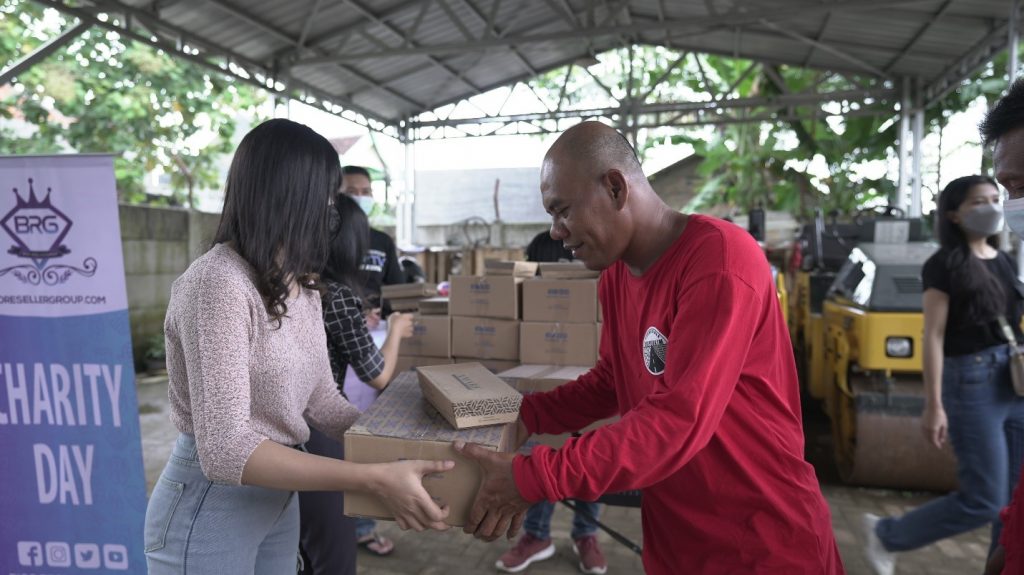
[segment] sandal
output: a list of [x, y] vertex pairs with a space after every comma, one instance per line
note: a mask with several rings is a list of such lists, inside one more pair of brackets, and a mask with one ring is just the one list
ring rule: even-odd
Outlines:
[[357, 540], [357, 545], [378, 556], [386, 556], [390, 554], [394, 551], [394, 545], [392, 541], [380, 535], [377, 531], [373, 532], [361, 539]]

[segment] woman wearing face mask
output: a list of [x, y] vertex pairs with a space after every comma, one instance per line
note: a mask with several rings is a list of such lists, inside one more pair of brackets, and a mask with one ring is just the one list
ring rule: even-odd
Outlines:
[[939, 196], [935, 222], [941, 247], [923, 266], [924, 345], [923, 349], [926, 402], [921, 429], [934, 448], [942, 448], [948, 437], [957, 456], [959, 489], [898, 517], [880, 518], [870, 514], [863, 516], [868, 544], [865, 550], [868, 562], [878, 574], [893, 574], [896, 552], [912, 550], [993, 522], [993, 541], [998, 541], [1001, 525], [997, 518], [1018, 480], [1024, 452], [1024, 399], [1015, 395], [1009, 375], [1007, 339], [1001, 324], [1007, 323], [1015, 338], [1021, 342], [1022, 289], [1012, 257], [996, 248], [1004, 214], [995, 181], [985, 176], [969, 176], [952, 181]]

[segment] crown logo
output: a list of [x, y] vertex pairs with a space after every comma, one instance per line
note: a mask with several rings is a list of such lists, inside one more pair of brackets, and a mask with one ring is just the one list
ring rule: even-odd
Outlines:
[[34, 182], [33, 178], [28, 178], [29, 188], [29, 198], [27, 201], [20, 196], [17, 187], [12, 188], [17, 200], [16, 208], [41, 208], [51, 206], [50, 197], [52, 192], [52, 188], [47, 187], [47, 193], [43, 201], [39, 201], [35, 194], [34, 187]]
[[47, 187], [45, 196], [41, 201], [35, 190], [33, 178], [28, 178], [28, 198], [22, 196], [16, 187], [12, 189], [16, 199], [15, 205], [0, 221], [0, 226], [15, 243], [6, 252], [20, 258], [27, 258], [32, 263], [20, 263], [0, 269], [0, 277], [10, 274], [21, 282], [35, 286], [42, 284], [53, 286], [65, 283], [72, 275], [93, 276], [97, 268], [97, 261], [91, 257], [84, 258], [81, 267], [50, 262], [72, 252], [63, 242], [72, 226], [73, 221], [51, 202], [52, 188]]
[[0, 226], [15, 243], [7, 252], [18, 257], [31, 259], [39, 269], [43, 269], [47, 260], [67, 255], [71, 251], [62, 243], [72, 226], [72, 221], [62, 212], [54, 206], [51, 200], [52, 188], [47, 187], [45, 197], [40, 201], [34, 187], [34, 179], [28, 178], [29, 189], [27, 199], [20, 193], [17, 187], [11, 188], [16, 197], [16, 206], [0, 220]]

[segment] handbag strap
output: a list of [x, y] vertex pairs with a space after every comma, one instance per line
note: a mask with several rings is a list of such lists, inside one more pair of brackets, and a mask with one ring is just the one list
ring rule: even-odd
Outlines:
[[1005, 316], [1000, 315], [997, 319], [1002, 331], [1002, 333], [1007, 342], [1012, 345], [1018, 344], [1011, 328], [1006, 319]]

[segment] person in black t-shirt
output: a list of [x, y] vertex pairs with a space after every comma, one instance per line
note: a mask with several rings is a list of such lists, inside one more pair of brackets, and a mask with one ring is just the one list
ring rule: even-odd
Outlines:
[[[387, 317], [391, 312], [389, 303], [381, 298], [381, 286], [405, 283], [405, 276], [399, 263], [395, 243], [389, 235], [371, 227], [369, 248], [366, 253], [362, 269], [364, 273], [363, 293], [368, 303], [367, 323], [370, 329], [376, 329], [381, 317]], [[342, 192], [354, 199], [368, 216], [375, 205], [371, 187], [371, 178], [367, 169], [357, 166], [344, 166], [342, 170]]]
[[552, 238], [549, 231], [545, 230], [534, 237], [526, 249], [526, 255], [527, 261], [534, 262], [546, 262], [573, 261], [574, 259], [572, 252], [566, 249], [561, 242]]
[[[921, 427], [928, 441], [938, 450], [950, 439], [958, 464], [959, 489], [901, 516], [882, 519], [869, 514], [864, 517], [868, 545], [865, 550], [870, 564], [878, 574], [892, 574], [895, 561], [893, 552], [911, 550], [993, 522], [993, 546], [999, 539], [999, 513], [1018, 480], [1024, 453], [1024, 398], [1017, 397], [1010, 382], [1008, 337], [1021, 341], [1022, 290], [1012, 258], [997, 249], [1003, 214], [995, 181], [982, 175], [956, 179], [944, 188], [937, 202], [936, 226], [941, 248], [923, 264], [924, 336], [923, 340], [925, 404]], [[1012, 333], [1004, 336], [1003, 323]]]

